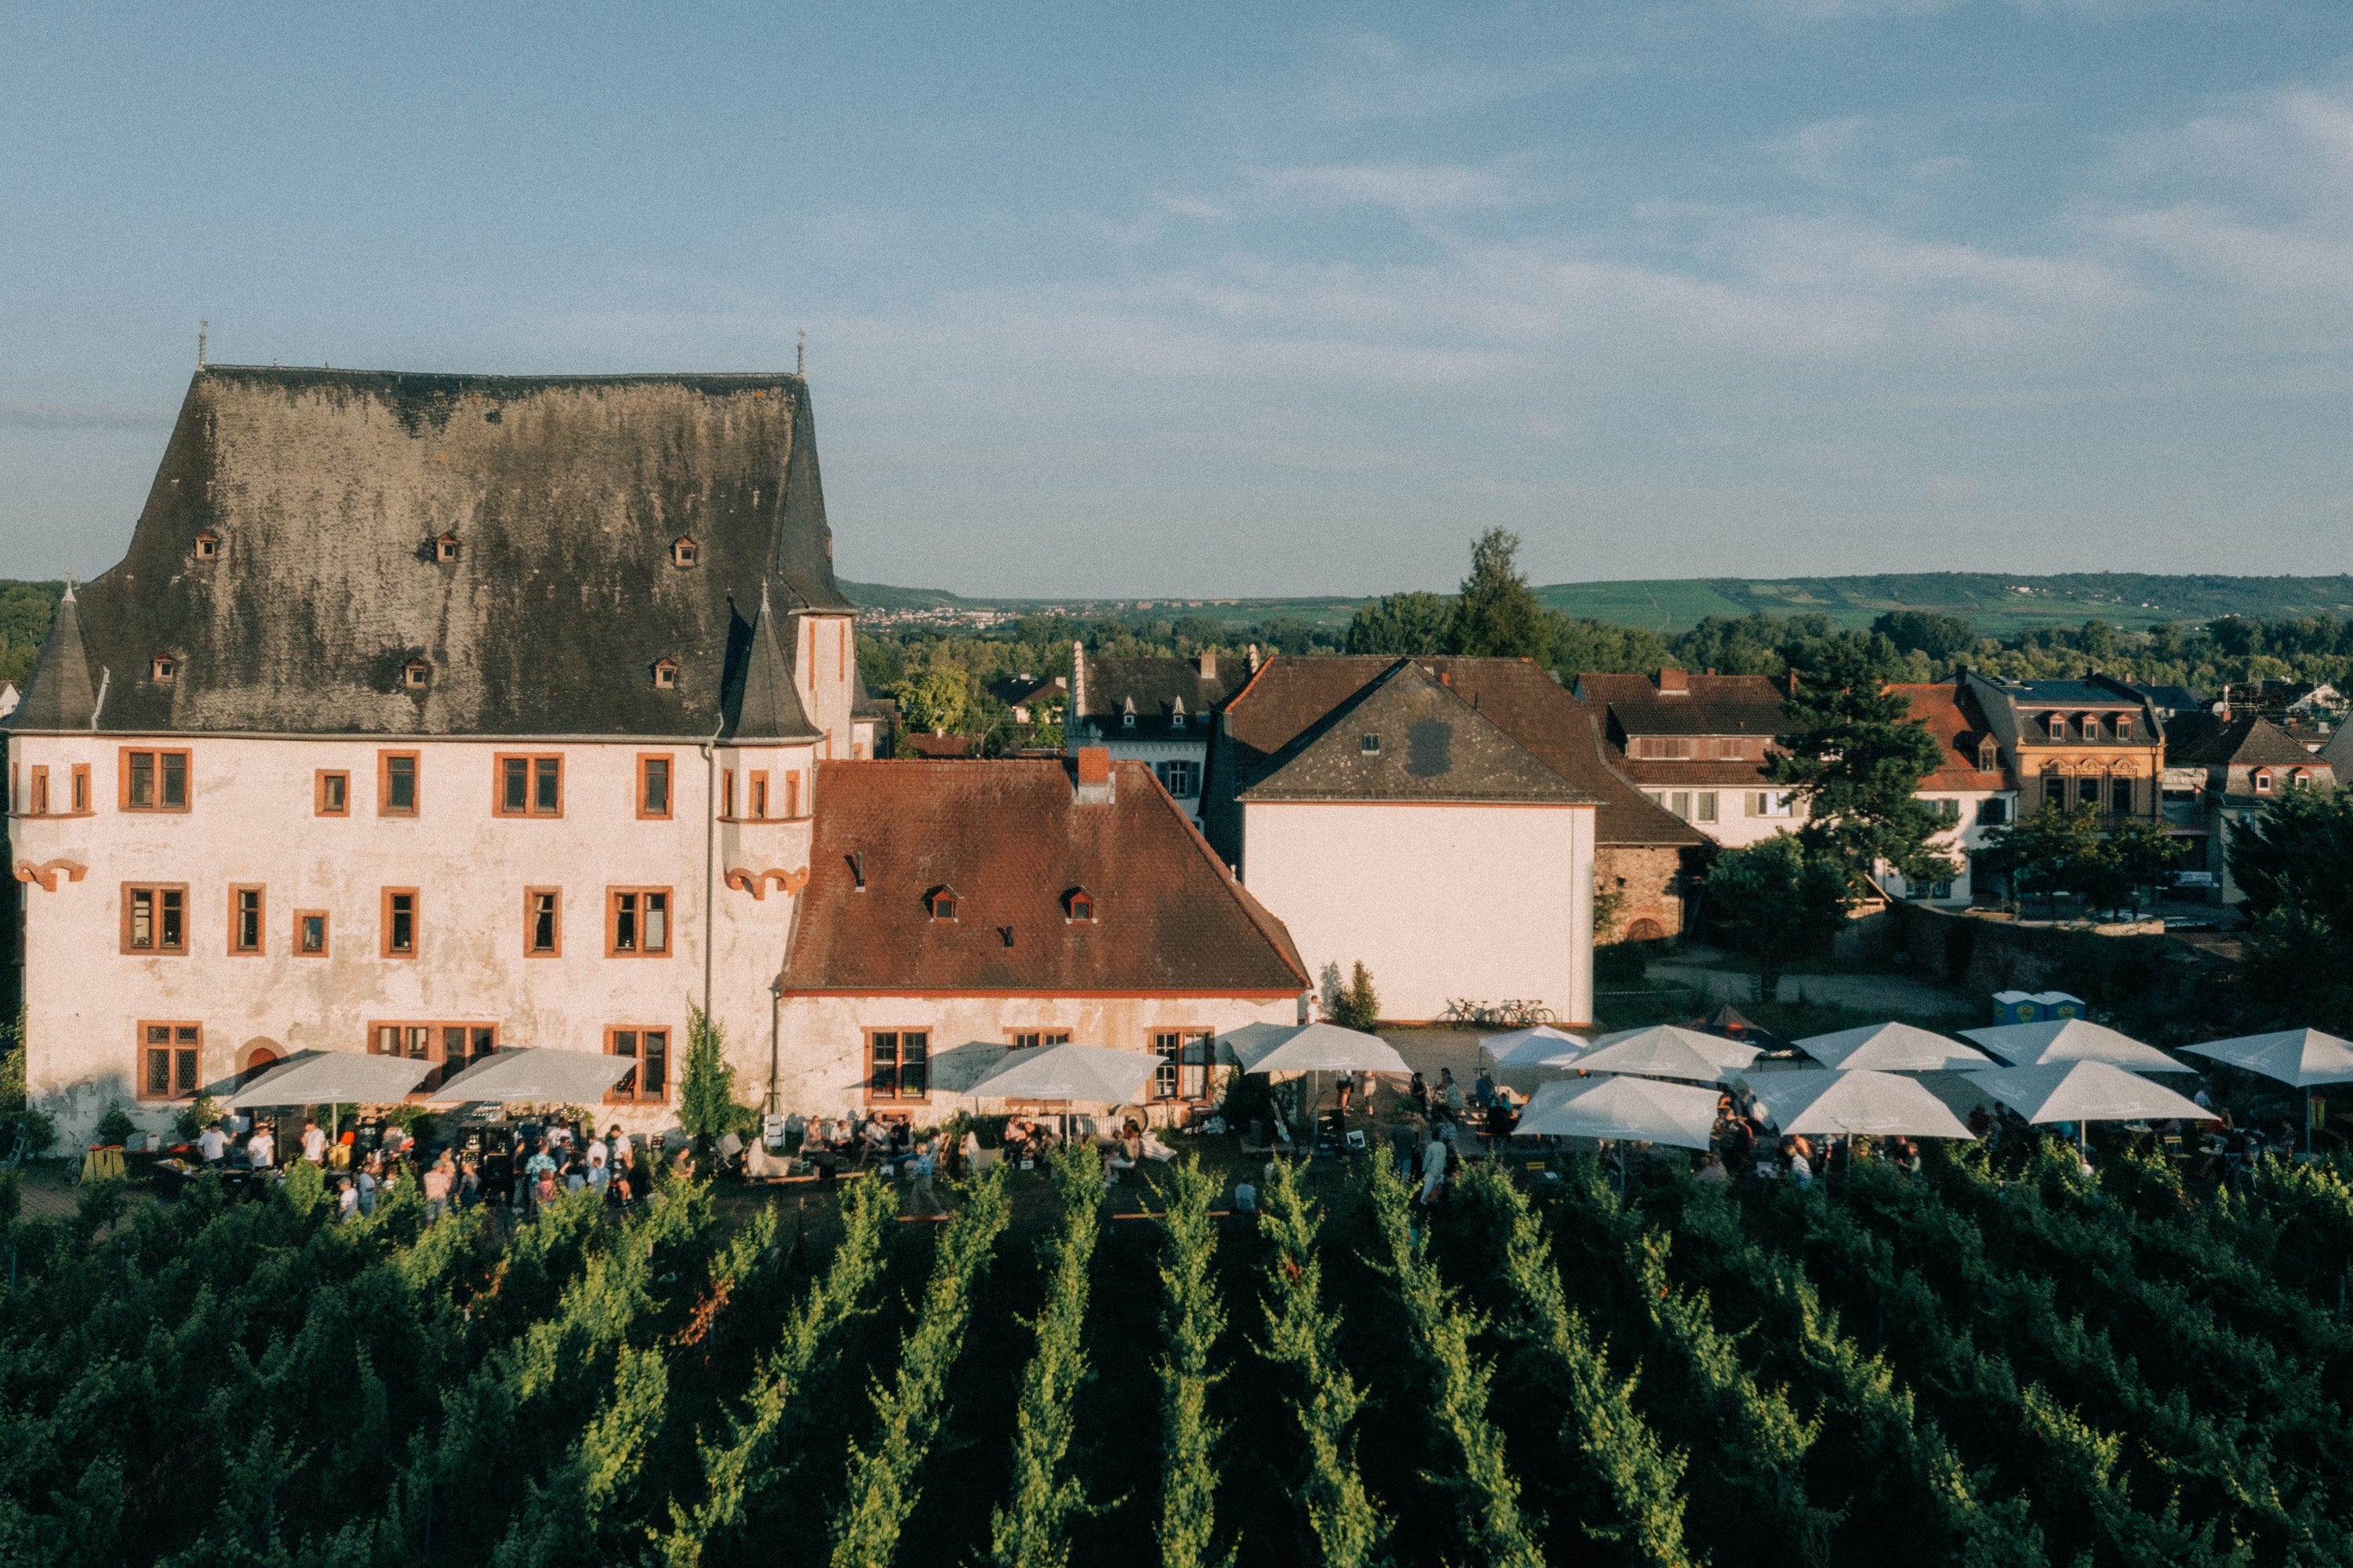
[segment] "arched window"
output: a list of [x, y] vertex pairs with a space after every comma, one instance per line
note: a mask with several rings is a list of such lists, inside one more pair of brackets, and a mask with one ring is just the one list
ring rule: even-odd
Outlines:
[[944, 885], [932, 889], [924, 895], [929, 916], [933, 921], [955, 921], [957, 916], [957, 895], [954, 889]]

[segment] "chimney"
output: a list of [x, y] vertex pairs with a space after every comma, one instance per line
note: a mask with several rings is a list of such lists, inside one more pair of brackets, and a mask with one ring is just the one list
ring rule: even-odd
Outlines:
[[1688, 673], [1683, 669], [1672, 668], [1662, 668], [1659, 673], [1657, 681], [1658, 689], [1662, 695], [1674, 694], [1689, 694]]
[[1218, 665], [1216, 651], [1205, 648], [1198, 656], [1198, 671], [1200, 678], [1205, 681], [1213, 681], [1217, 678]]
[[1261, 667], [1261, 653], [1259, 646], [1254, 643], [1248, 646], [1248, 666], [1254, 675]]
[[1783, 683], [1785, 696], [1793, 697], [1797, 694], [1799, 683], [1798, 672], [1793, 668], [1786, 671]]
[[1441, 685], [1451, 687], [1451, 671], [1440, 671], [1439, 676]]
[[1082, 805], [1109, 805], [1115, 800], [1115, 780], [1113, 774], [1109, 748], [1103, 747], [1082, 747], [1077, 751], [1075, 760], [1075, 801]]

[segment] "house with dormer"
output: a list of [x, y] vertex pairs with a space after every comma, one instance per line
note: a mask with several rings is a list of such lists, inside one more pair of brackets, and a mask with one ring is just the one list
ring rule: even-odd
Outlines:
[[1888, 690], [1907, 699], [1910, 719], [1922, 725], [1936, 741], [1938, 763], [1919, 783], [1915, 794], [1935, 810], [1942, 825], [1928, 844], [1956, 864], [1955, 875], [1923, 886], [1911, 886], [1891, 868], [1881, 866], [1876, 878], [1891, 897], [1967, 906], [1980, 893], [1993, 893], [1998, 874], [1979, 863], [1997, 832], [2016, 819], [2018, 789], [1990, 727], [1963, 682], [1894, 684]]
[[2166, 726], [2148, 694], [2122, 681], [2097, 673], [2076, 679], [1997, 680], [1971, 671], [1960, 677], [1965, 699], [1984, 719], [1999, 760], [2017, 782], [2017, 815], [2030, 817], [2048, 804], [2066, 808], [2090, 807], [2104, 831], [2127, 820], [2161, 821]]
[[1202, 781], [1215, 714], [1253, 667], [1207, 649], [1195, 659], [1163, 656], [1105, 659], [1092, 656], [1082, 643], [1075, 643], [1065, 747], [1072, 752], [1083, 747], [1103, 747], [1116, 761], [1145, 762], [1172, 798], [1183, 804], [1196, 823], [1200, 820]]
[[[777, 1111], [947, 1117], [954, 1100], [905, 1092], [931, 1041], [982, 1033], [981, 1015], [1041, 1027], [1048, 1004], [1103, 1043], [1149, 1048], [1152, 1034], [1293, 1017], [1305, 983], [1279, 925], [1229, 885], [1197, 833], [1143, 776], [1095, 757], [999, 767], [873, 761], [878, 714], [860, 699], [850, 605], [835, 583], [807, 384], [797, 375], [494, 376], [209, 366], [193, 379], [122, 562], [65, 598], [9, 730], [9, 836], [21, 902], [28, 1091], [75, 1138], [118, 1102], [149, 1128], [298, 1050], [401, 1054], [437, 1077], [505, 1048], [543, 1045], [631, 1058], [601, 1115], [643, 1129], [670, 1123], [692, 1007], [719, 1024], [745, 1095]], [[809, 902], [855, 885], [844, 908], [871, 913], [893, 898], [953, 928], [884, 938], [855, 967]], [[1077, 810], [1092, 770], [1129, 804], [1098, 816]], [[787, 983], [802, 981], [789, 1035], [778, 1011]], [[1050, 933], [1059, 958], [1030, 962]]]
[[2166, 726], [2165, 780], [2180, 819], [2169, 824], [2176, 835], [2189, 842], [2190, 853], [2179, 869], [2207, 873], [2222, 903], [2236, 904], [2243, 895], [2230, 870], [2229, 845], [2233, 835], [2283, 796], [2293, 791], [2335, 789], [2340, 779], [2332, 759], [2311, 749], [2266, 716], [2227, 709], [2180, 715]]
[[1783, 726], [1782, 689], [1770, 677], [1694, 673], [1668, 667], [1652, 675], [1588, 673], [1578, 678], [1577, 694], [1599, 718], [1611, 765], [1656, 804], [1724, 847], [1742, 847], [1800, 825], [1802, 808], [1788, 790], [1775, 787], [1765, 775], [1774, 735]]

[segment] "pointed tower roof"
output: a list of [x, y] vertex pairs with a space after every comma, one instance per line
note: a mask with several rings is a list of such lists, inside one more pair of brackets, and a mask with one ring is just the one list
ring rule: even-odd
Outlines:
[[807, 385], [797, 376], [769, 571], [780, 588], [787, 610], [855, 614], [855, 607], [842, 595], [833, 573], [831, 535], [826, 515]]
[[768, 588], [764, 579], [760, 605], [750, 632], [740, 671], [731, 682], [725, 703], [724, 741], [737, 745], [759, 745], [814, 739], [818, 734], [798, 698], [791, 667], [777, 639]]
[[22, 701], [8, 721], [9, 727], [19, 731], [84, 730], [91, 728], [96, 713], [96, 695], [84, 644], [77, 597], [69, 580]]

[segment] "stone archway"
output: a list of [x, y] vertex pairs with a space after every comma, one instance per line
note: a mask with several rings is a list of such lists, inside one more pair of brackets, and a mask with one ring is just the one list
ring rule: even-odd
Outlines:
[[1659, 920], [1645, 916], [1635, 919], [1626, 928], [1623, 940], [1630, 942], [1660, 941], [1664, 939], [1666, 934]]

